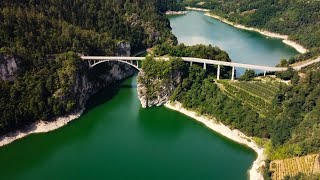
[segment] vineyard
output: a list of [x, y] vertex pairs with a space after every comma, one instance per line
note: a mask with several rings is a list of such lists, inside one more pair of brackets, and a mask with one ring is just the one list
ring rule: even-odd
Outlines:
[[224, 93], [230, 97], [236, 98], [239, 99], [249, 106], [254, 110], [261, 114], [266, 114], [271, 108], [272, 110], [272, 101], [276, 94], [279, 88], [280, 84], [280, 82], [267, 81], [230, 81], [223, 80], [216, 82], [218, 83], [220, 88]]
[[311, 155], [304, 156], [300, 157], [296, 157], [282, 160], [276, 160], [271, 162], [270, 167], [270, 171], [273, 172], [272, 177], [273, 180], [280, 180], [284, 179], [285, 176], [294, 176], [298, 174], [300, 172], [304, 173], [307, 175], [315, 174], [316, 173], [320, 173], [319, 156], [319, 154], [313, 154]]

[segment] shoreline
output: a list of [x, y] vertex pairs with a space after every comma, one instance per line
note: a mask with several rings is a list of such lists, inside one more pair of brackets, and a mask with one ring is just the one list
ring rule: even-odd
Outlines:
[[52, 131], [53, 131], [67, 125], [68, 124], [72, 121], [78, 119], [84, 111], [84, 109], [82, 109], [76, 113], [73, 113], [63, 117], [59, 117], [50, 122], [43, 121], [41, 120], [30, 125], [21, 130], [21, 129], [14, 132], [9, 133], [1, 137], [0, 138], [0, 147], [2, 147], [11, 143], [17, 140], [24, 138], [29, 135], [34, 134], [46, 133]]
[[262, 180], [264, 179], [262, 175], [259, 170], [261, 167], [265, 165], [265, 161], [266, 157], [264, 153], [264, 148], [259, 147], [253, 140], [253, 139], [240, 132], [239, 130], [232, 130], [228, 127], [222, 124], [223, 123], [219, 123], [214, 119], [213, 119], [203, 116], [199, 116], [193, 111], [188, 110], [182, 107], [181, 103], [176, 103], [172, 104], [168, 102], [163, 106], [168, 107], [166, 108], [177, 111], [196, 120], [217, 133], [218, 133], [240, 144], [246, 145], [248, 147], [252, 149], [256, 152], [257, 156], [257, 157], [249, 171], [249, 178], [252, 180]]
[[302, 54], [307, 52], [310, 51], [298, 43], [294, 41], [288, 39], [288, 35], [284, 35], [272, 32], [265, 30], [260, 29], [251, 27], [249, 27], [239, 24], [237, 24], [226, 19], [208, 12], [209, 11], [204, 11], [207, 12], [203, 15], [210, 17], [211, 17], [225, 23], [237, 28], [246, 30], [251, 31], [257, 32], [261, 34], [269, 37], [274, 38], [282, 39], [282, 42], [292, 47]]
[[256, 28], [250, 27], [245, 26], [240, 24], [237, 24], [219, 16], [212, 14], [209, 9], [199, 8], [190, 7], [186, 7], [187, 10], [191, 10], [198, 11], [206, 12], [204, 15], [208, 16], [230, 25], [237, 28], [252, 31], [254, 31], [266, 36], [273, 38], [283, 39], [282, 40], [282, 42], [292, 47], [302, 54], [308, 52], [309, 50], [298, 43], [294, 41], [288, 39], [288, 35], [284, 35], [268, 31]]
[[188, 13], [188, 11], [168, 11], [164, 14], [169, 15], [183, 15]]
[[209, 9], [199, 8], [191, 7], [187, 6], [186, 9], [188, 10], [199, 11], [206, 12], [210, 12], [210, 10]]

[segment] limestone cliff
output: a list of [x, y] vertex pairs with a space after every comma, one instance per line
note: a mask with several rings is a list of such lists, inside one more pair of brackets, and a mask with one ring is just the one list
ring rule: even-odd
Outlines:
[[124, 42], [118, 42], [117, 45], [116, 56], [130, 56], [131, 54], [131, 46], [129, 42], [122, 41]]
[[19, 59], [13, 56], [7, 55], [0, 55], [0, 79], [4, 81], [13, 81], [14, 79], [15, 73], [17, 72], [20, 61]]
[[128, 65], [116, 62], [108, 62], [108, 64], [106, 64], [102, 67], [107, 67], [105, 73], [98, 75], [93, 79], [91, 79], [86, 75], [80, 75], [80, 74], [75, 77], [74, 83], [72, 91], [72, 94], [76, 96], [72, 98], [77, 99], [78, 108], [83, 109], [84, 109], [86, 103], [90, 96], [105, 87], [116, 81], [118, 81], [130, 76], [135, 73], [135, 69], [131, 67]]
[[[128, 65], [123, 63], [115, 62], [107, 62], [98, 66], [88, 69], [89, 68], [87, 65], [88, 73], [84, 74], [77, 74], [75, 77], [73, 87], [71, 94], [75, 96], [71, 97], [78, 101], [77, 102], [78, 108], [84, 109], [86, 103], [90, 96], [112, 83], [126, 78], [134, 74], [135, 73], [135, 69]], [[130, 56], [131, 52], [131, 48], [130, 43], [126, 42], [118, 42], [117, 47], [116, 56]]]
[[143, 108], [145, 108], [155, 106], [160, 106], [166, 103], [169, 99], [176, 87], [181, 83], [182, 79], [182, 73], [180, 72], [176, 72], [171, 76], [170, 80], [166, 79], [158, 78], [147, 77], [144, 72], [140, 72], [138, 75], [138, 82], [137, 86], [138, 98], [140, 101]]

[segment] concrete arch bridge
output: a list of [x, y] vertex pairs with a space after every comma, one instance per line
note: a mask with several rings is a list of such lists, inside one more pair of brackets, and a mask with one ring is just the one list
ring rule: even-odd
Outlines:
[[[203, 64], [203, 68], [206, 69], [207, 65], [216, 65], [218, 66], [217, 71], [217, 78], [219, 81], [220, 77], [220, 66], [225, 66], [232, 67], [232, 75], [231, 80], [234, 80], [235, 68], [242, 68], [256, 70], [260, 70], [264, 72], [264, 76], [265, 76], [267, 71], [270, 72], [275, 72], [286, 71], [288, 67], [275, 67], [259, 65], [247, 64], [241, 63], [229, 62], [214, 60], [197, 58], [189, 57], [180, 57], [183, 61], [188, 62], [192, 65], [192, 63], [201, 63]], [[133, 67], [139, 71], [141, 71], [141, 68], [139, 66], [139, 62], [144, 60], [147, 58], [143, 57], [127, 57], [107, 56], [82, 56], [81, 59], [85, 61], [88, 61], [90, 68], [95, 66], [101, 63], [112, 61], [115, 61], [127, 64]], [[305, 66], [300, 66], [298, 67], [293, 67], [294, 69], [299, 70]], [[170, 58], [164, 57], [158, 57], [158, 59], [162, 59], [167, 60]], [[315, 60], [315, 62], [320, 62], [320, 58], [319, 58]], [[306, 66], [311, 64], [309, 62]]]

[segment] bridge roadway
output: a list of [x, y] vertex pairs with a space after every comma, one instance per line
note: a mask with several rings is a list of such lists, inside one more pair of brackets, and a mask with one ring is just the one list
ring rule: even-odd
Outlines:
[[[206, 69], [206, 64], [212, 65], [216, 65], [218, 66], [217, 71], [217, 79], [221, 78], [220, 77], [220, 66], [227, 66], [232, 67], [232, 80], [234, 79], [235, 69], [236, 68], [243, 68], [247, 69], [260, 70], [264, 71], [264, 75], [265, 75], [267, 71], [272, 72], [276, 72], [283, 71], [287, 70], [287, 67], [275, 67], [259, 65], [246, 64], [242, 63], [229, 62], [213, 60], [197, 58], [189, 57], [180, 57], [183, 61], [192, 63], [201, 63], [203, 64], [203, 68]], [[106, 56], [82, 56], [81, 58], [88, 61], [89, 62], [89, 66], [92, 67], [98, 64], [109, 61], [117, 61], [125, 63], [130, 65], [134, 67], [140, 71], [141, 70], [138, 65], [138, 62], [135, 65], [134, 61], [142, 61], [145, 60], [145, 57], [126, 57]], [[299, 70], [303, 67], [308, 66], [306, 65], [301, 65], [303, 66], [292, 67], [295, 69]], [[167, 60], [170, 58], [168, 57], [156, 57], [156, 59], [162, 59]], [[320, 58], [317, 59], [312, 61], [312, 63], [317, 62], [319, 62]], [[307, 64], [310, 65], [310, 63]]]

